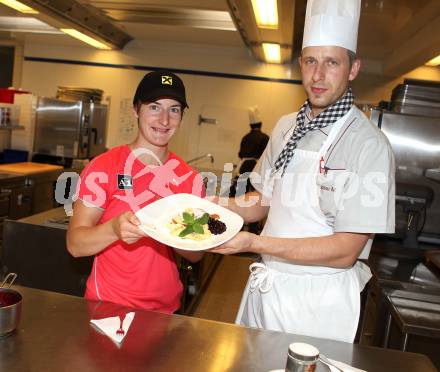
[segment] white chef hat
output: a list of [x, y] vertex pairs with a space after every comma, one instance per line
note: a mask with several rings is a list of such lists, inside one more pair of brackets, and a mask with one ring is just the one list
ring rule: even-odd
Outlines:
[[309, 46], [339, 46], [347, 49], [355, 53], [357, 45], [358, 26], [361, 7], [361, 0], [308, 0], [306, 14], [302, 49]]
[[250, 124], [255, 124], [260, 123], [262, 122], [261, 117], [260, 110], [259, 112], [258, 106], [251, 106], [253, 107], [249, 107], [248, 112], [249, 116], [249, 120]]

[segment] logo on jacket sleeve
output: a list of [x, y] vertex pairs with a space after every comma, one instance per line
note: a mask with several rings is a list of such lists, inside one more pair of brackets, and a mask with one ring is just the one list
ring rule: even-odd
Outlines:
[[118, 189], [133, 189], [132, 176], [129, 175], [119, 174], [117, 176], [118, 185]]

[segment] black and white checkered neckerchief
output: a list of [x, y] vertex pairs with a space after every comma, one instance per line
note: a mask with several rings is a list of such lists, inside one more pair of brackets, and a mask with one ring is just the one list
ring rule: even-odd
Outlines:
[[291, 136], [275, 162], [274, 167], [272, 170], [272, 175], [279, 171], [282, 167], [282, 176], [283, 176], [289, 163], [293, 157], [294, 151], [297, 147], [298, 141], [306, 135], [310, 131], [323, 128], [335, 122], [346, 114], [352, 106], [354, 102], [354, 97], [351, 88], [348, 88], [346, 94], [337, 101], [322, 112], [312, 120], [307, 123], [305, 121], [306, 113], [310, 106], [308, 100], [303, 104], [296, 118], [296, 126]]

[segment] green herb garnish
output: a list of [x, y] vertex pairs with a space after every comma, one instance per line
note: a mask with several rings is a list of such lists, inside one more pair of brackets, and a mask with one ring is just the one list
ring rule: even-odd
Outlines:
[[200, 217], [196, 219], [194, 214], [193, 213], [183, 212], [183, 221], [186, 227], [179, 233], [179, 237], [185, 237], [185, 236], [190, 234], [191, 233], [203, 234], [204, 232], [203, 225], [207, 224], [209, 219], [209, 214], [205, 213]]

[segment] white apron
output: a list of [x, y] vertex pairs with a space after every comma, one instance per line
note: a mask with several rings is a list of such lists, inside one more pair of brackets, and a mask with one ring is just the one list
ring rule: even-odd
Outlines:
[[[371, 276], [370, 268], [358, 261], [351, 269], [296, 265], [282, 259], [268, 255], [262, 255], [262, 263], [255, 263], [250, 266], [251, 272], [236, 319], [236, 323], [247, 326], [349, 342], [353, 342], [358, 325], [360, 310], [360, 293]], [[340, 131], [347, 118], [345, 116], [334, 123], [326, 140], [318, 152], [296, 149], [283, 178], [275, 180], [270, 208], [266, 223], [261, 235], [290, 238], [318, 237], [334, 234], [332, 228], [326, 224], [326, 219], [320, 208], [319, 203], [317, 182], [319, 177], [325, 177], [320, 171], [323, 158]]]

